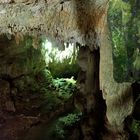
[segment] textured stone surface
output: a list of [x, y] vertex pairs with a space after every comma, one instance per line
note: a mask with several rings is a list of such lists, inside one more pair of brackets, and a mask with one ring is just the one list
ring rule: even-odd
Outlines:
[[1, 98], [0, 103], [0, 110], [3, 111], [10, 111], [15, 112], [15, 107], [13, 102], [11, 98], [10, 91], [10, 86], [9, 82], [8, 82], [4, 80], [0, 80], [0, 100]]
[[[99, 41], [98, 34], [100, 34], [100, 32], [99, 24], [105, 11], [106, 0], [102, 0], [98, 1], [92, 0], [87, 1], [81, 0], [71, 0], [62, 2], [59, 0], [41, 0], [34, 4], [32, 3], [27, 5], [26, 3], [22, 3], [2, 4], [0, 6], [0, 31], [1, 33], [14, 34], [16, 37], [17, 35], [16, 33], [20, 32], [24, 34], [26, 33], [35, 34], [43, 34], [51, 38], [55, 38], [56, 40], [60, 42], [65, 41], [74, 42], [78, 42], [82, 44], [86, 44], [90, 46], [92, 50], [95, 43], [99, 45]], [[101, 24], [100, 24], [101, 27], [103, 25]]]
[[[32, 96], [30, 94], [31, 90], [34, 90], [34, 86], [37, 88], [38, 85], [36, 80], [35, 79], [35, 75], [44, 68], [45, 68], [45, 62], [43, 63], [41, 52], [37, 50], [30, 46], [31, 44], [31, 38], [30, 37], [30, 41], [25, 40], [19, 45], [16, 44], [16, 42], [13, 37], [9, 40], [6, 36], [2, 35], [0, 37], [0, 88], [0, 99], [1, 97], [0, 104], [0, 110], [6, 112], [14, 112], [19, 111], [30, 110], [32, 106], [31, 107], [29, 103], [27, 100], [31, 101]], [[36, 98], [40, 97], [39, 93], [36, 93]], [[30, 85], [32, 82], [32, 86]], [[35, 67], [40, 66], [37, 68]]]
[[123, 140], [128, 139], [128, 137], [127, 133], [124, 133], [124, 122], [127, 116], [128, 116], [132, 113], [133, 107], [133, 98], [131, 86], [131, 83], [118, 83], [114, 80], [113, 73], [113, 66], [112, 51], [112, 47], [108, 36], [106, 36], [110, 34], [109, 33], [106, 27], [106, 25], [103, 32], [103, 33], [101, 37], [102, 38], [100, 52], [101, 57], [100, 60], [100, 87], [103, 92], [103, 98], [104, 98], [106, 102], [107, 110], [106, 114], [107, 116], [107, 120], [109, 124], [109, 127], [111, 127], [111, 132], [112, 130], [114, 134], [115, 132], [116, 138], [117, 140], [119, 139]]
[[83, 112], [83, 119], [81, 123], [81, 127], [83, 135], [83, 139], [86, 140], [98, 139], [102, 139], [101, 133], [103, 129], [104, 125], [105, 108], [105, 104], [102, 98], [102, 93], [99, 88], [99, 60], [100, 58], [99, 49], [92, 51], [91, 51], [89, 47], [81, 47], [79, 53], [78, 59], [78, 63], [81, 68], [81, 73], [80, 71], [77, 83], [79, 88], [79, 92], [76, 94], [75, 103], [76, 107]]

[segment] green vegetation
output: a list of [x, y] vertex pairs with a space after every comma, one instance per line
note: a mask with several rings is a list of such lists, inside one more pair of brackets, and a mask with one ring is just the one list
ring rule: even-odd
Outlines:
[[[50, 71], [46, 69], [40, 72], [36, 75], [36, 78], [40, 80], [39, 83], [39, 89], [35, 89], [42, 95], [41, 102], [41, 104], [40, 109], [42, 114], [49, 116], [49, 115], [54, 113], [59, 110], [62, 110], [64, 106], [64, 104], [68, 104], [69, 107], [70, 105], [70, 109], [73, 105], [71, 100], [73, 96], [73, 94], [76, 90], [76, 82], [73, 77], [69, 78], [60, 78], [54, 79]], [[50, 125], [49, 128], [46, 128], [48, 131], [45, 137], [46, 137], [53, 140], [60, 140], [65, 139], [71, 135], [73, 131], [73, 127], [75, 130], [75, 125], [80, 122], [82, 116], [81, 112], [78, 111], [74, 109], [70, 111], [66, 110], [62, 111], [65, 112], [65, 113], [59, 116], [54, 116], [53, 115], [54, 119]], [[67, 102], [71, 102], [72, 103], [70, 103]]]
[[[62, 110], [65, 105], [69, 107], [67, 108], [72, 108], [73, 106], [73, 93], [75, 93], [77, 89], [76, 87], [76, 83], [75, 78], [77, 78], [79, 68], [76, 62], [77, 50], [74, 50], [74, 48], [71, 48], [70, 52], [68, 51], [66, 46], [65, 45], [65, 49], [69, 52], [66, 57], [62, 55], [61, 59], [58, 59], [57, 54], [60, 58], [61, 53], [63, 53], [62, 49], [60, 52], [57, 48], [42, 48], [42, 54], [44, 55], [44, 59], [46, 62], [46, 69], [41, 71], [42, 72], [37, 73], [36, 78], [39, 79], [39, 83], [40, 87], [39, 92], [43, 95], [42, 98], [41, 111], [44, 114], [50, 114], [59, 110]], [[54, 116], [54, 121], [51, 125], [48, 134], [47, 134], [49, 138], [54, 140], [65, 139], [69, 136], [71, 132], [70, 128], [74, 127], [77, 123], [79, 123], [82, 116], [83, 115], [79, 112], [80, 111], [76, 112], [74, 107], [73, 110], [67, 110], [63, 111], [66, 112], [60, 116], [56, 116], [56, 119]], [[52, 46], [49, 42], [48, 47]]]
[[36, 76], [40, 81], [39, 82], [39, 87], [38, 92], [40, 92], [42, 96], [43, 100], [41, 101], [43, 101], [41, 107], [42, 105], [42, 112], [44, 113], [48, 113], [52, 111], [54, 111], [60, 108], [61, 110], [61, 106], [71, 98], [76, 89], [76, 82], [73, 78], [69, 79], [68, 78], [64, 78], [58, 79], [60, 78], [54, 79], [53, 78], [50, 71], [49, 70], [45, 70], [41, 72]]
[[134, 134], [138, 135], [139, 134], [140, 126], [140, 121], [134, 120], [133, 121], [131, 126], [131, 130]]
[[127, 81], [140, 80], [138, 77], [140, 68], [139, 59], [140, 61], [140, 48], [139, 50], [140, 42], [140, 13], [140, 5], [138, 0], [133, 1], [131, 0], [111, 0], [110, 2], [110, 6], [108, 14], [108, 19], [110, 26], [111, 35], [113, 47], [114, 67], [114, 78], [119, 82]]
[[[116, 0], [115, 3], [112, 0], [110, 3], [109, 16], [108, 18], [110, 26], [111, 33], [113, 46], [114, 65], [114, 78], [118, 81], [122, 81], [126, 78], [127, 68], [127, 54], [125, 44], [124, 35], [125, 37], [124, 30], [124, 25], [127, 21], [130, 15], [129, 16], [130, 10], [129, 12], [130, 6], [129, 4], [124, 2], [120, 0]], [[128, 14], [125, 14], [126, 13]]]
[[68, 128], [73, 127], [74, 127], [75, 124], [79, 122], [82, 116], [82, 113], [78, 112], [74, 113], [71, 113], [63, 117], [60, 117], [56, 123], [53, 134], [55, 137], [55, 134], [58, 138], [63, 139], [67, 136], [67, 134]]
[[74, 92], [76, 88], [76, 82], [73, 78], [67, 79], [69, 78], [61, 78], [59, 79], [58, 77], [57, 79], [53, 79], [53, 82], [54, 86], [58, 92], [58, 97], [60, 97], [62, 99], [66, 99], [66, 100], [70, 98]]
[[80, 118], [82, 114], [80, 113], [79, 113], [75, 114], [77, 113], [73, 114], [71, 113], [67, 115], [67, 116], [59, 118], [59, 123], [60, 123], [64, 126], [71, 126], [80, 120]]
[[[108, 19], [110, 30], [111, 39], [113, 48], [113, 52], [114, 72], [114, 77], [117, 82], [122, 82], [127, 81], [132, 82], [136, 81], [139, 82], [140, 80], [140, 1], [138, 0], [110, 0], [110, 6], [108, 14]], [[140, 122], [132, 118], [132, 123], [130, 127], [130, 129], [131, 133], [137, 136], [139, 135], [140, 127]], [[140, 100], [138, 96], [136, 100]]]
[[[48, 116], [58, 111], [63, 112], [68, 111], [64, 109], [66, 104], [72, 108], [73, 108], [73, 93], [75, 92], [76, 88], [76, 82], [72, 76], [76, 72], [76, 74], [79, 73], [75, 71], [76, 59], [74, 57], [71, 59], [71, 55], [69, 55], [69, 58], [64, 58], [63, 61], [57, 61], [55, 58], [55, 53], [49, 54], [53, 56], [47, 59], [54, 59], [54, 62], [50, 61], [50, 63], [55, 64], [57, 64], [51, 67], [53, 68], [50, 72], [50, 66], [47, 65], [50, 65], [45, 63], [46, 56], [45, 58], [45, 53], [41, 46], [43, 41], [40, 37], [35, 44], [39, 46], [33, 48], [32, 46], [34, 42], [34, 38], [30, 36], [25, 36], [24, 39], [20, 43], [18, 47], [14, 45], [17, 48], [15, 49], [18, 53], [19, 54], [18, 59], [15, 60], [17, 65], [22, 69], [23, 69], [23, 75], [21, 70], [21, 72], [17, 69], [17, 73], [19, 72], [19, 77], [15, 78], [12, 82], [12, 85], [16, 88], [19, 93], [18, 97], [16, 97], [16, 104], [22, 104], [24, 108], [18, 108], [23, 111], [22, 113], [34, 110], [34, 113], [39, 113], [37, 112], [41, 111], [41, 115], [45, 115], [49, 114]], [[65, 78], [55, 78], [58, 77], [62, 77], [63, 73], [66, 69], [69, 71], [69, 65], [70, 67], [70, 76], [67, 72], [65, 75]], [[62, 75], [58, 72], [57, 67], [61, 73], [62, 70]], [[52, 73], [56, 73], [57, 76], [52, 75]], [[69, 62], [70, 59], [71, 61]]]
[[65, 43], [60, 46], [55, 46], [57, 45], [53, 44], [47, 40], [43, 40], [42, 47], [42, 54], [44, 55], [44, 59], [46, 62], [47, 69], [49, 69], [50, 70], [53, 77], [56, 78], [71, 78], [73, 76], [76, 80], [77, 78], [78, 73], [79, 69], [79, 66], [78, 66], [76, 61], [78, 49], [78, 46], [74, 46], [73, 44], [65, 44]]

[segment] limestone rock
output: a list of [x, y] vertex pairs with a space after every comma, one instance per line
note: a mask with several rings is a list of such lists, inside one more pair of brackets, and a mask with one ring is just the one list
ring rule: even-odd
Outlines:
[[[98, 29], [98, 24], [103, 20], [106, 10], [105, 6], [107, 1], [105, 0], [99, 1], [95, 0], [91, 1], [91, 0], [87, 1], [81, 0], [71, 0], [62, 2], [59, 0], [46, 0], [48, 1], [42, 0], [38, 1], [36, 4], [32, 5], [27, 5], [21, 2], [31, 2], [28, 0], [16, 0], [17, 4], [14, 4], [0, 5], [0, 32], [3, 33], [15, 34], [16, 33], [21, 32], [24, 34], [28, 33], [29, 34], [35, 34], [42, 35], [42, 34], [48, 37], [49, 38], [55, 38], [57, 41], [62, 42], [60, 41], [67, 42], [78, 42], [81, 44], [90, 46], [91, 51], [92, 49], [93, 51], [94, 47], [100, 46], [100, 42], [99, 35], [101, 31], [99, 27]], [[97, 11], [99, 12], [94, 12]]]
[[12, 101], [6, 101], [5, 105], [6, 111], [10, 111], [15, 112], [16, 110], [14, 105]]
[[8, 82], [4, 80], [0, 80], [0, 99], [1, 97], [0, 104], [0, 110], [8, 111], [15, 112], [15, 109], [14, 102], [11, 97], [10, 94], [10, 86], [9, 82]]

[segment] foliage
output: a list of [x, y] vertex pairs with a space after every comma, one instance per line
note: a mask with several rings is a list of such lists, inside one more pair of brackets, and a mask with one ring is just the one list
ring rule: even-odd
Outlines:
[[58, 79], [58, 78], [53, 80], [54, 87], [55, 87], [58, 92], [58, 97], [59, 97], [66, 100], [70, 98], [75, 90], [76, 88], [76, 82], [73, 78], [73, 76], [71, 79], [65, 78]]
[[57, 99], [56, 92], [54, 91], [45, 90], [46, 94], [45, 92], [45, 96], [43, 96], [43, 98], [41, 106], [41, 112], [44, 114], [49, 113], [58, 109], [58, 108], [62, 103], [62, 99], [61, 101], [58, 97]]
[[136, 70], [140, 70], [140, 54], [139, 49], [135, 49], [137, 50], [134, 52], [135, 59], [133, 63], [133, 65]]
[[34, 76], [36, 76], [36, 80], [38, 81], [40, 86], [45, 87], [47, 89], [51, 88], [52, 86], [53, 88], [53, 78], [50, 71], [46, 69], [43, 70], [39, 72]]
[[[41, 110], [42, 114], [45, 114], [61, 109], [60, 107], [63, 107], [66, 100], [67, 102], [70, 97], [71, 97], [76, 88], [76, 83], [74, 79], [73, 78], [69, 79], [63, 79], [65, 78], [58, 79], [54, 79], [50, 70], [46, 68], [46, 65], [43, 54], [42, 55], [41, 50], [40, 48], [36, 49], [32, 47], [33, 41], [33, 37], [29, 36], [25, 36], [23, 41], [18, 45], [20, 45], [18, 48], [20, 52], [20, 55], [18, 60], [16, 60], [19, 65], [20, 68], [25, 70], [25, 74], [21, 75], [22, 76], [16, 79], [15, 79], [13, 83], [22, 96], [21, 102], [24, 102], [26, 109], [26, 103], [29, 108], [33, 103], [35, 104], [35, 108], [39, 108]], [[66, 59], [66, 63], [67, 62], [71, 59]], [[31, 103], [27, 102], [31, 100], [32, 101]], [[56, 62], [55, 60], [54, 63]], [[59, 64], [58, 62], [57, 65]], [[61, 66], [60, 69], [61, 71]]]
[[52, 73], [53, 77], [56, 78], [71, 78], [69, 77], [74, 76], [75, 80], [77, 78], [77, 74], [79, 70], [79, 66], [75, 63], [71, 64], [69, 64], [70, 60], [70, 58], [68, 59], [64, 59], [63, 62], [59, 62], [55, 61], [49, 63], [48, 68]]
[[114, 68], [114, 78], [118, 81], [120, 82], [128, 80], [130, 81], [133, 75], [131, 74], [138, 69], [139, 65], [138, 61], [137, 61], [139, 58], [139, 51], [136, 56], [135, 51], [139, 48], [140, 42], [139, 44], [140, 37], [139, 30], [140, 30], [139, 26], [140, 16], [139, 17], [140, 10], [138, 10], [140, 6], [138, 3], [138, 0], [134, 1], [128, 0], [110, 0], [110, 6], [108, 14], [108, 19], [110, 27], [111, 34], [113, 46], [113, 50]]
[[63, 124], [65, 126], [71, 126], [80, 120], [80, 116], [83, 115], [81, 113], [75, 114], [70, 113], [70, 114], [67, 115], [67, 116], [59, 118], [59, 122]]
[[30, 73], [34, 75], [44, 69], [45, 69], [46, 66], [45, 61], [41, 53], [41, 49], [39, 47], [39, 43], [38, 45], [38, 49], [33, 48], [32, 45], [34, 37], [29, 36], [25, 36], [23, 41], [21, 42], [20, 43], [18, 47], [16, 45], [16, 49], [14, 50], [18, 50], [20, 53], [17, 60], [16, 59], [16, 63], [20, 66], [19, 67], [23, 68], [26, 73], [29, 74], [30, 74]]
[[138, 135], [140, 130], [140, 121], [134, 120], [133, 121], [131, 126], [131, 130], [134, 134]]
[[65, 78], [67, 79], [63, 78], [59, 79], [60, 78], [54, 79], [53, 78], [50, 71], [46, 69], [47, 70], [42, 71], [36, 75], [36, 77], [39, 81], [39, 87], [41, 87], [37, 91], [41, 93], [43, 99], [41, 100], [43, 101], [41, 107], [43, 112], [45, 113], [45, 112], [47, 113], [51, 111], [55, 111], [59, 107], [72, 96], [76, 88], [76, 82], [72, 77], [71, 79]]
[[[114, 78], [116, 79], [121, 78], [119, 79], [120, 81], [124, 80], [124, 79], [126, 75], [127, 66], [126, 68], [127, 61], [127, 57], [125, 45], [124, 38], [124, 34], [122, 24], [123, 24], [122, 18], [123, 20], [122, 7], [125, 6], [121, 4], [124, 4], [119, 0], [120, 1], [115, 1], [115, 4], [113, 0], [110, 4], [109, 15], [109, 17], [108, 18], [110, 26], [111, 33], [113, 45], [113, 51], [114, 67]], [[120, 76], [117, 75], [122, 75]]]
[[59, 118], [57, 123], [56, 124], [54, 133], [56, 134], [54, 135], [58, 135], [56, 136], [62, 139], [64, 139], [66, 134], [66, 130], [68, 130], [65, 128], [70, 127], [72, 127], [73, 126], [80, 121], [81, 117], [82, 117], [82, 113], [80, 112], [76, 112], [78, 113], [71, 113], [66, 116], [62, 117]]
[[[74, 76], [74, 78], [77, 78], [77, 74], [79, 70], [79, 66], [77, 65], [76, 60], [77, 56], [78, 48], [71, 44], [65, 43], [60, 46], [58, 46], [55, 44], [50, 42], [43, 40], [42, 47], [42, 53], [44, 56], [44, 60], [46, 60], [46, 64], [48, 68], [51, 72], [53, 77], [56, 78], [71, 78], [69, 77]], [[61, 49], [63, 50], [60, 50]]]

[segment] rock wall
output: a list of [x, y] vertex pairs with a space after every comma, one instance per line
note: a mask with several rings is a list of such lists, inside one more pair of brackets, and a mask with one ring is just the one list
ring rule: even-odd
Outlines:
[[114, 80], [113, 73], [113, 66], [112, 49], [111, 42], [109, 36], [109, 32], [107, 28], [107, 25], [105, 25], [105, 27], [103, 31], [100, 51], [101, 58], [100, 61], [100, 87], [103, 93], [103, 97], [105, 100], [107, 108], [106, 117], [107, 115], [107, 124], [109, 128], [108, 129], [113, 132], [112, 133], [110, 137], [114, 138], [117, 140], [119, 139], [124, 140], [128, 139], [129, 136], [128, 136], [127, 132], [124, 131], [124, 122], [127, 117], [127, 116], [131, 115], [133, 108], [133, 96], [132, 92], [131, 83], [118, 83]]
[[103, 130], [104, 125], [105, 107], [105, 103], [102, 98], [102, 93], [99, 88], [99, 64], [100, 56], [99, 49], [92, 51], [87, 47], [81, 47], [79, 53], [78, 59], [78, 63], [81, 68], [81, 72], [79, 74], [78, 80], [77, 84], [78, 84], [79, 91], [76, 95], [75, 102], [76, 107], [83, 112], [83, 119], [81, 123], [81, 127], [83, 135], [83, 139], [86, 140], [90, 140], [95, 139], [97, 140], [102, 138], [101, 133]]
[[[1, 34], [0, 41], [0, 76], [1, 94], [0, 92], [1, 98], [1, 110], [10, 111], [23, 110], [24, 107], [25, 109], [31, 97], [32, 98], [37, 98], [32, 96], [38, 96], [37, 94], [33, 95], [30, 95], [30, 90], [35, 90], [38, 84], [35, 78], [35, 76], [37, 73], [45, 68], [45, 62], [43, 62], [43, 58], [39, 49], [38, 50], [34, 49], [31, 45], [31, 38], [26, 38], [26, 42], [25, 40], [19, 45], [17, 45], [14, 39], [9, 40], [6, 36], [2, 35]], [[22, 104], [23, 101], [23, 104], [21, 108], [18, 104]]]
[[[81, 68], [81, 72], [80, 72], [78, 81], [79, 87], [79, 96], [77, 93], [77, 98], [75, 99], [75, 103], [78, 108], [83, 111], [85, 118], [86, 118], [81, 125], [83, 131], [83, 135], [84, 139], [96, 139], [113, 140], [111, 139], [120, 140], [129, 140], [129, 134], [126, 130], [125, 122], [128, 116], [131, 116], [134, 106], [133, 100], [132, 83], [125, 82], [123, 83], [118, 83], [114, 80], [113, 73], [113, 66], [112, 49], [111, 42], [107, 25], [107, 15], [105, 14], [100, 21], [94, 28], [100, 28], [101, 34], [98, 34], [98, 38], [100, 38], [98, 45], [95, 42], [94, 47], [87, 46], [82, 48], [79, 52], [78, 62]], [[100, 50], [97, 56], [96, 52], [99, 44]], [[94, 72], [100, 70], [100, 74]], [[100, 76], [100, 79], [98, 80], [97, 76]], [[97, 60], [99, 63], [94, 64]], [[98, 125], [102, 129], [98, 129]], [[100, 90], [98, 87], [100, 84]], [[99, 134], [97, 135], [97, 129]], [[101, 115], [103, 117], [98, 117]], [[104, 23], [103, 25], [100, 23]], [[96, 29], [95, 32], [96, 34]], [[105, 99], [105, 104], [104, 102]], [[99, 122], [100, 119], [100, 124]]]
[[45, 68], [45, 62], [43, 61], [41, 53], [39, 49], [37, 50], [35, 49], [31, 46], [32, 42], [32, 38], [28, 36], [21, 43], [17, 45], [15, 40], [13, 36], [10, 40], [5, 35], [1, 35], [0, 38], [0, 93], [0, 131], [1, 131], [0, 135], [0, 139], [3, 140], [16, 140], [26, 131], [33, 125], [39, 122], [39, 116], [38, 116], [40, 112], [38, 109], [41, 105], [43, 101], [42, 94], [41, 96], [40, 92], [36, 89], [39, 88], [39, 83], [41, 80], [39, 82], [36, 76], [39, 75], [40, 79], [42, 75], [37, 74]]

